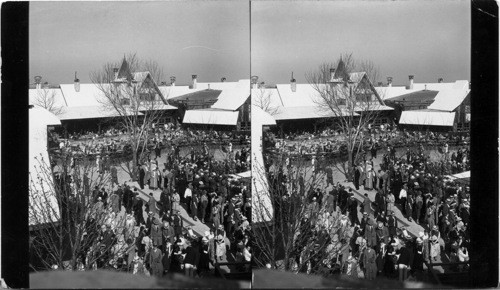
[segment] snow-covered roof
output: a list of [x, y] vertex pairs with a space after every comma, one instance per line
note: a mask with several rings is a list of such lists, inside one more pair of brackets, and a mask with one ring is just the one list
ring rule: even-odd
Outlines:
[[103, 106], [99, 101], [103, 99], [103, 94], [101, 90], [94, 84], [88, 84], [80, 83], [80, 89], [77, 93], [74, 84], [61, 84], [60, 86], [67, 103], [68, 107], [93, 106]]
[[[75, 120], [84, 119], [103, 118], [118, 117], [121, 115], [114, 109], [107, 109], [101, 105], [96, 106], [88, 106], [70, 107], [66, 107], [61, 115], [59, 116], [60, 120]], [[138, 112], [137, 115], [143, 115], [142, 113]]]
[[317, 102], [320, 98], [318, 91], [314, 87], [309, 84], [296, 84], [296, 88], [295, 92], [293, 92], [290, 84], [278, 84], [276, 85], [280, 98], [281, 96], [282, 107], [290, 107], [313, 106], [317, 106]]
[[276, 122], [274, 118], [270, 114], [266, 112], [258, 106], [252, 105], [251, 110], [251, 119], [254, 120], [259, 120], [259, 122], [263, 125], [276, 125]]
[[436, 96], [433, 103], [429, 105], [428, 109], [440, 110], [445, 111], [452, 111], [456, 109], [466, 98], [470, 91], [469, 86], [469, 82], [465, 80], [461, 80], [455, 82], [451, 88], [445, 89], [439, 92]]
[[45, 100], [49, 100], [53, 99], [53, 106], [60, 107], [67, 106], [66, 101], [62, 92], [60, 88], [48, 88], [46, 89], [43, 88], [39, 89], [29, 89], [29, 104], [32, 105], [40, 106]]
[[409, 125], [418, 125], [441, 126], [453, 126], [455, 117], [455, 112], [444, 112], [428, 110], [415, 110], [411, 111], [403, 111], [401, 115], [399, 123]]
[[[279, 107], [276, 114], [273, 117], [277, 120], [285, 120], [306, 119], [329, 118], [335, 117], [339, 116], [330, 111], [326, 111], [322, 109], [316, 105], [316, 106], [291, 107]], [[343, 116], [347, 115], [347, 112], [343, 112]], [[359, 114], [354, 113], [355, 116]]]
[[232, 87], [228, 87], [222, 90], [222, 92], [219, 96], [217, 102], [213, 104], [211, 108], [227, 110], [236, 110], [243, 105], [250, 96], [250, 81], [248, 78], [243, 80], [239, 80], [237, 84]]
[[219, 125], [237, 125], [239, 113], [238, 111], [221, 110], [215, 109], [201, 109], [199, 110], [190, 110], [186, 111], [183, 119], [183, 123], [188, 124], [196, 124]]

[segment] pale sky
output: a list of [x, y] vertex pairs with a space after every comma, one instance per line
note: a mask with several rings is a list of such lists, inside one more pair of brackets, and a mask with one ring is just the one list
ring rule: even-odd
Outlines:
[[89, 82], [89, 73], [101, 67], [104, 63], [120, 61], [125, 53], [136, 52], [141, 59], [155, 60], [164, 68], [167, 83], [170, 76], [176, 76], [178, 84], [189, 84], [192, 74], [197, 74], [199, 82], [214, 82], [225, 76], [229, 82], [258, 75], [260, 80], [270, 84], [289, 82], [291, 70], [299, 83], [305, 83], [304, 74], [326, 61], [335, 61], [341, 53], [352, 52], [356, 59], [370, 60], [378, 66], [382, 82], [391, 75], [395, 84], [407, 84], [409, 74], [415, 75], [415, 82], [434, 82], [441, 76], [446, 82], [470, 78], [470, 3], [466, 1], [441, 1], [252, 1], [250, 6], [248, 1], [130, 2], [30, 2], [30, 83], [35, 75], [41, 75], [45, 81], [55, 84], [72, 82], [76, 71], [81, 82]]
[[43, 80], [53, 84], [72, 83], [76, 71], [81, 82], [89, 82], [89, 73], [101, 67], [104, 63], [120, 61], [126, 53], [135, 52], [139, 58], [155, 60], [164, 69], [168, 83], [170, 76], [176, 76], [178, 84], [189, 84], [192, 74], [197, 74], [199, 82], [215, 82], [226, 76], [228, 82], [250, 77], [250, 56], [249, 3], [245, 1], [190, 1], [183, 2], [30, 2], [30, 84], [35, 75], [41, 75]]
[[408, 75], [415, 75], [415, 82], [437, 82], [439, 76], [450, 82], [460, 79], [470, 80], [470, 41], [471, 37], [469, 1], [420, 1], [252, 1], [251, 27], [252, 41], [252, 73], [267, 83], [289, 83], [291, 70], [298, 83], [306, 83], [305, 73], [317, 67], [320, 63], [328, 61], [335, 62], [341, 54], [346, 52], [353, 53], [354, 58], [369, 60], [377, 65], [383, 82], [386, 83], [386, 76], [393, 76], [393, 84], [408, 84]]

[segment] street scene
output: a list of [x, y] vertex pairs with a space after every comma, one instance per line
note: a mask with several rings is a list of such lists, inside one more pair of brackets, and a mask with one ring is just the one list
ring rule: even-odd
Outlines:
[[[432, 34], [427, 26], [417, 27], [406, 6], [372, 4], [362, 8], [344, 3], [321, 6], [310, 3], [296, 3], [285, 8], [276, 2], [255, 4], [252, 20], [252, 57], [256, 64], [252, 68], [252, 113], [261, 119], [252, 123], [253, 235], [255, 268], [302, 274], [317, 275], [334, 280], [347, 287], [371, 287], [372, 283], [392, 288], [409, 287], [407, 283], [465, 286], [472, 283], [468, 275], [471, 248], [470, 229], [470, 86], [468, 72], [458, 73], [454, 69], [461, 61], [429, 63], [431, 54], [421, 52], [434, 44], [424, 41], [414, 48], [411, 44], [398, 44], [397, 49], [384, 44], [400, 32], [400, 28], [362, 19], [386, 15], [383, 9], [394, 9], [388, 21], [402, 22], [413, 35]], [[461, 42], [454, 38], [458, 25], [452, 17], [445, 19], [451, 43]], [[318, 27], [339, 27], [330, 40], [313, 33]], [[411, 8], [424, 14], [431, 13], [426, 19], [432, 23], [437, 20], [428, 6], [412, 3]], [[342, 22], [357, 23], [352, 34], [341, 33]], [[444, 53], [455, 57], [467, 55], [467, 50], [448, 50]], [[287, 58], [289, 62], [272, 66], [273, 60]], [[367, 42], [377, 46], [380, 51], [365, 49]], [[286, 18], [283, 23], [276, 23], [270, 16]], [[385, 32], [374, 36], [369, 34], [377, 29]], [[315, 53], [309, 53], [308, 47], [316, 47]], [[278, 38], [280, 42], [269, 42], [269, 38]], [[467, 11], [457, 5], [454, 11]], [[387, 59], [387, 52], [392, 53], [391, 61]], [[266, 287], [263, 281], [256, 287]]]

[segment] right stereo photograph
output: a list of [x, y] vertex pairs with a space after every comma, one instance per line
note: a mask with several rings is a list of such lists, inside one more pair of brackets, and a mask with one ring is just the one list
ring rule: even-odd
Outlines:
[[252, 197], [253, 288], [382, 287], [392, 288], [425, 287], [472, 287], [471, 266], [488, 268], [473, 256], [484, 254], [471, 246], [469, 215], [470, 202], [471, 42], [471, 3], [464, 1], [419, 2], [415, 1], [251, 1]]

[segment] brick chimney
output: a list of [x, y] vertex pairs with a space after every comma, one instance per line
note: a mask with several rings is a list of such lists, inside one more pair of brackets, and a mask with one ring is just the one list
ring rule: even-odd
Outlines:
[[192, 75], [192, 89], [196, 89], [197, 85], [197, 75]]
[[443, 83], [443, 78], [438, 78], [438, 83]]
[[291, 87], [291, 91], [293, 92], [296, 92], [296, 81], [293, 76], [293, 71], [292, 73], [290, 83]]
[[41, 83], [42, 77], [40, 76], [36, 76], [34, 77], [35, 81], [36, 89], [40, 89], [41, 87]]
[[172, 87], [175, 86], [176, 77], [175, 76], [171, 76], [170, 79], [171, 85]]
[[80, 90], [80, 82], [78, 78], [77, 77], [77, 72], [75, 71], [74, 87], [76, 92], [79, 92]]
[[391, 77], [387, 77], [387, 85], [388, 87], [392, 87], [392, 82], [393, 78]]
[[413, 89], [414, 75], [409, 75], [409, 88], [410, 90]]

